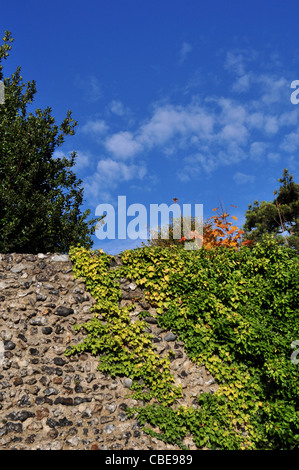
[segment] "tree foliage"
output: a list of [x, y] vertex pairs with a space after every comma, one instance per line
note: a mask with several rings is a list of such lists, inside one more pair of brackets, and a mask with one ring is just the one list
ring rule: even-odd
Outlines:
[[69, 158], [54, 158], [54, 151], [64, 143], [66, 137], [73, 135], [77, 123], [73, 119], [70, 110], [60, 125], [56, 125], [50, 106], [44, 110], [36, 109], [35, 113], [28, 112], [28, 106], [33, 103], [36, 92], [36, 81], [23, 82], [20, 66], [9, 78], [4, 78], [2, 61], [6, 60], [12, 47], [13, 39], [10, 32], [6, 31], [0, 51], [0, 80], [3, 80], [5, 89], [5, 103], [0, 106], [0, 253], [15, 252], [67, 252], [70, 246], [79, 243], [87, 248], [92, 246], [92, 235], [95, 230], [96, 219], [87, 221], [90, 211], [86, 211], [82, 214], [80, 208], [83, 202], [83, 193], [82, 182], [72, 170], [77, 155], [74, 151]]
[[[200, 221], [196, 221], [194, 216], [176, 218], [172, 218], [167, 226], [162, 227], [160, 226], [155, 230], [150, 230], [150, 237], [147, 241], [147, 245], [153, 247], [157, 246], [166, 248], [177, 247], [184, 248], [186, 243], [194, 244], [194, 249], [197, 249], [196, 245], [198, 238], [200, 241], [197, 246], [209, 249], [222, 246], [227, 247], [233, 247], [237, 250], [241, 243], [248, 244], [241, 241], [244, 231], [240, 229], [229, 220], [229, 216], [235, 221], [237, 221], [237, 217], [228, 213], [224, 208], [217, 207], [212, 210], [216, 213], [204, 222]], [[179, 234], [187, 234], [187, 236], [175, 237], [176, 226], [180, 224], [181, 229]], [[196, 231], [197, 225], [201, 222], [203, 223], [202, 235]]]
[[[219, 207], [212, 210], [216, 212], [216, 214], [208, 219], [205, 225], [204, 229], [203, 248], [209, 249], [222, 246], [227, 247], [233, 247], [237, 250], [239, 246], [244, 232], [231, 222], [228, 219], [230, 215], [226, 211], [222, 209], [222, 212], [219, 212]], [[238, 221], [236, 216], [231, 216], [234, 221]]]
[[275, 197], [273, 201], [267, 202], [265, 201], [259, 202], [255, 199], [253, 205], [249, 204], [246, 214], [246, 221], [243, 227], [247, 238], [251, 240], [261, 240], [262, 236], [266, 233], [275, 235], [280, 242], [286, 244], [299, 252], [299, 185], [293, 181], [293, 175], [290, 175], [288, 170], [284, 168], [283, 177], [277, 180], [282, 184], [277, 192], [275, 189], [274, 193]]

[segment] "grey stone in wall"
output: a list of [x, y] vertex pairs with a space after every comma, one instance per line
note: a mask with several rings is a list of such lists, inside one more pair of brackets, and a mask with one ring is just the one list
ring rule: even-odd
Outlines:
[[[37, 255], [27, 254], [0, 254], [0, 450], [57, 450], [80, 449], [84, 450], [161, 449], [180, 449], [148, 436], [143, 432], [138, 421], [126, 417], [125, 408], [142, 404], [127, 396], [132, 382], [129, 378], [120, 377], [114, 378], [97, 370], [98, 358], [85, 353], [77, 356], [66, 357], [63, 352], [72, 344], [79, 344], [84, 338], [84, 330], [74, 332], [74, 323], [82, 324], [91, 318], [90, 308], [94, 303], [82, 280], [73, 278], [71, 261], [67, 255], [41, 253]], [[183, 346], [171, 332], [166, 332], [158, 328], [156, 322], [149, 322], [148, 330], [153, 336], [159, 354], [164, 355], [171, 347], [175, 353], [171, 366], [177, 384], [182, 383], [184, 394], [181, 404], [195, 406], [193, 396], [206, 390], [212, 393], [217, 389], [217, 385], [204, 369], [196, 366], [187, 359]], [[142, 291], [131, 281], [123, 279], [119, 281], [122, 291], [122, 302], [126, 303], [133, 298], [139, 299], [132, 314], [132, 322], [137, 317], [139, 312], [147, 309], [150, 320], [156, 316], [155, 310], [144, 301]], [[118, 256], [111, 264], [111, 269], [115, 269], [122, 261]], [[189, 437], [190, 449], [196, 448]]]

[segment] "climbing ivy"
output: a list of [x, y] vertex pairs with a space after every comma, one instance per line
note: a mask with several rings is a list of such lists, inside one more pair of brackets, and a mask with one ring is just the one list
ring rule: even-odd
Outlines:
[[167, 403], [171, 403], [182, 394], [181, 387], [174, 387], [174, 379], [169, 370], [170, 360], [166, 354], [162, 359], [154, 349], [150, 334], [145, 331], [147, 324], [142, 320], [138, 320], [133, 323], [130, 319], [130, 311], [136, 307], [133, 303], [121, 308], [118, 304], [121, 294], [116, 278], [122, 276], [121, 270], [117, 271], [110, 270], [110, 257], [100, 250], [91, 252], [81, 247], [72, 247], [69, 254], [72, 261], [75, 278], [81, 278], [86, 283], [86, 287], [96, 301], [92, 309], [94, 316], [90, 321], [81, 325], [75, 325], [75, 330], [85, 329], [88, 335], [84, 342], [68, 349], [66, 355], [87, 351], [100, 356], [99, 370], [110, 373], [112, 377], [119, 375], [130, 377], [134, 381], [131, 388], [134, 392], [133, 398], [147, 400], [154, 398]]
[[[127, 413], [138, 417], [148, 433], [170, 443], [181, 445], [184, 437], [191, 434], [194, 442], [199, 448], [207, 447], [215, 449], [294, 449], [299, 447], [299, 366], [291, 360], [292, 342], [298, 338], [298, 299], [299, 269], [298, 256], [291, 249], [281, 246], [271, 236], [265, 236], [263, 240], [252, 247], [242, 246], [238, 249], [221, 246], [193, 251], [155, 247], [146, 247], [121, 253], [123, 265], [113, 270], [108, 269], [111, 257], [102, 252], [89, 252], [81, 248], [73, 248], [70, 253], [76, 276], [83, 278], [96, 301], [93, 320], [82, 326], [88, 331], [88, 338], [82, 344], [72, 348], [67, 354], [88, 350], [100, 356], [100, 370], [109, 371], [111, 375], [128, 375], [134, 380], [132, 389], [135, 397], [153, 401], [142, 407], [133, 408]], [[176, 405], [177, 398], [181, 396], [181, 389], [174, 386], [169, 367], [169, 358], [159, 359], [143, 320], [131, 323], [129, 313], [134, 304], [122, 308], [118, 306], [120, 291], [116, 280], [121, 277], [131, 279], [144, 289], [145, 299], [157, 309], [159, 326], [167, 330], [171, 329], [184, 343], [187, 354], [196, 364], [205, 366], [220, 386], [214, 394], [203, 393], [196, 398], [199, 406], [188, 408]]]

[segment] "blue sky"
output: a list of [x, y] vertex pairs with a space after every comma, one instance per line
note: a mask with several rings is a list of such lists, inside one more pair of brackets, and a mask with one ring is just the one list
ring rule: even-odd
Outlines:
[[[127, 205], [140, 202], [150, 211], [150, 204], [172, 204], [172, 198], [178, 198], [178, 204], [203, 204], [204, 219], [213, 215], [212, 209], [221, 201], [231, 214], [237, 216], [239, 225], [243, 225], [248, 205], [256, 199], [270, 201], [285, 167], [298, 179], [299, 105], [291, 104], [291, 82], [299, 79], [299, 58], [298, 25], [299, 4], [297, 0], [253, 0], [246, 2], [234, 0], [104, 0], [79, 2], [65, 0], [48, 2], [15, 0], [1, 5], [0, 24], [2, 35], [7, 28], [15, 39], [10, 57], [4, 64], [4, 76], [9, 76], [20, 64], [24, 81], [34, 79], [38, 87], [34, 108], [50, 106], [57, 123], [62, 122], [69, 108], [78, 122], [76, 135], [67, 139], [63, 147], [56, 152], [57, 157], [75, 150], [78, 155], [75, 171], [83, 181], [85, 201], [83, 209], [90, 208], [92, 217], [98, 204], [111, 202], [117, 213], [117, 197], [122, 195], [127, 197]], [[94, 246], [112, 254], [141, 244], [140, 240], [99, 240], [94, 236]]]

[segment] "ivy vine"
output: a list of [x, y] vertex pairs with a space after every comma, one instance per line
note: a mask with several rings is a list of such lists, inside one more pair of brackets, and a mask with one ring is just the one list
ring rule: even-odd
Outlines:
[[[137, 416], [146, 432], [166, 442], [177, 444], [183, 447], [183, 439], [189, 434], [198, 448], [227, 449], [295, 449], [299, 447], [299, 366], [291, 361], [292, 342], [298, 338], [299, 270], [298, 256], [290, 249], [282, 246], [269, 236], [265, 236], [262, 242], [251, 247], [241, 246], [239, 250], [222, 246], [194, 251], [154, 247], [146, 247], [121, 253], [123, 265], [113, 270], [109, 269], [111, 257], [101, 251], [90, 252], [80, 247], [73, 247], [70, 252], [75, 276], [83, 278], [87, 288], [95, 299], [94, 318], [89, 322], [76, 328], [85, 328], [89, 335], [84, 342], [68, 350], [66, 354], [87, 351], [100, 356], [99, 369], [113, 375], [125, 375], [133, 378], [132, 395], [147, 402], [146, 406], [128, 409], [129, 416]], [[160, 358], [146, 330], [147, 323], [141, 319], [132, 324], [129, 313], [134, 304], [119, 308], [120, 290], [117, 280], [121, 277], [131, 279], [144, 289], [145, 299], [157, 309], [159, 326], [173, 331], [184, 343], [186, 352], [192, 361], [207, 368], [220, 386], [214, 394], [203, 393], [197, 397], [198, 407], [192, 408], [174, 406], [183, 391], [174, 385], [174, 379], [170, 372], [170, 357]]]

